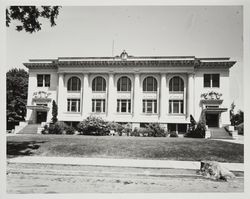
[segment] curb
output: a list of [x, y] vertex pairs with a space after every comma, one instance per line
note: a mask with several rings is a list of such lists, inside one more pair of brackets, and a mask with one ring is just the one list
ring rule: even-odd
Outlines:
[[[6, 160], [8, 163], [41, 164], [53, 164], [70, 165], [74, 165], [97, 166], [106, 166], [123, 167], [127, 167], [150, 168], [166, 168], [183, 169], [187, 169], [200, 170], [200, 162], [196, 161], [182, 161], [160, 160], [149, 160], [127, 159], [117, 159], [95, 158], [86, 158], [64, 157], [47, 157], [32, 156], [28, 157], [19, 157]], [[244, 163], [219, 163], [224, 167], [231, 171], [244, 171]]]

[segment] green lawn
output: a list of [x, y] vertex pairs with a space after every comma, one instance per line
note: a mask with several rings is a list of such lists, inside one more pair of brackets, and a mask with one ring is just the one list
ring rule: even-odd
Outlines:
[[243, 163], [244, 159], [244, 145], [224, 142], [215, 140], [184, 138], [161, 138], [139, 137], [116, 137], [106, 136], [102, 137], [90, 136], [60, 135], [24, 135], [20, 136], [11, 136], [7, 137], [7, 156], [8, 158], [25, 155], [48, 156], [88, 157], [109, 158], [123, 158], [146, 159], [182, 160], [194, 161], [207, 160], [212, 160], [222, 162], [236, 162]]

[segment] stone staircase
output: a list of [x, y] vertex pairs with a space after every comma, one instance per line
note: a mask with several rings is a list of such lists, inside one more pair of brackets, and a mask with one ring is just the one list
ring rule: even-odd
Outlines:
[[21, 130], [16, 134], [37, 134], [37, 131], [40, 126], [42, 125], [40, 124], [29, 124], [26, 126]]
[[209, 129], [211, 132], [211, 139], [233, 139], [231, 135], [223, 128], [225, 127], [219, 128], [214, 128], [210, 127]]

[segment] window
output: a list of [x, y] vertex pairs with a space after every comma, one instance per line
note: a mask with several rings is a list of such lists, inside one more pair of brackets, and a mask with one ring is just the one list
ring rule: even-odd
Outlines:
[[92, 82], [92, 91], [106, 91], [106, 82], [104, 78], [99, 76], [99, 77], [94, 78], [94, 80]]
[[50, 87], [50, 75], [48, 74], [38, 74], [37, 77], [37, 87]]
[[157, 100], [143, 100], [143, 113], [157, 113]]
[[130, 113], [131, 111], [131, 100], [127, 99], [118, 99], [117, 102], [117, 112], [120, 113], [120, 112], [123, 113]]
[[218, 74], [204, 74], [204, 87], [209, 87], [207, 88], [216, 87], [220, 87], [220, 75]]
[[103, 113], [105, 112], [105, 99], [92, 99], [92, 112]]
[[183, 104], [183, 100], [169, 100], [169, 113], [172, 114], [183, 114], [184, 112]]
[[119, 78], [118, 82], [117, 83], [117, 91], [131, 91], [131, 80], [127, 77], [124, 76], [124, 77]]
[[157, 90], [157, 80], [153, 77], [148, 77], [144, 79], [143, 84], [143, 91], [152, 91], [156, 92]]
[[80, 112], [80, 99], [67, 99], [68, 106], [67, 107], [67, 111], [70, 112]]
[[68, 81], [67, 86], [67, 90], [70, 91], [80, 91], [81, 87], [81, 80], [77, 77], [71, 77]]
[[183, 78], [181, 78], [177, 76], [176, 76], [172, 78], [171, 79], [169, 83], [169, 91], [184, 91], [184, 83], [182, 79]]

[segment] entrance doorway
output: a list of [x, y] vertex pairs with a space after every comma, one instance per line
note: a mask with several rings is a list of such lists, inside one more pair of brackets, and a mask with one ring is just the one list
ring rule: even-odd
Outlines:
[[45, 111], [37, 111], [36, 120], [36, 121], [38, 124], [44, 122], [46, 122], [47, 118], [47, 112]]
[[219, 114], [217, 113], [206, 113], [206, 125], [209, 127], [219, 127]]

